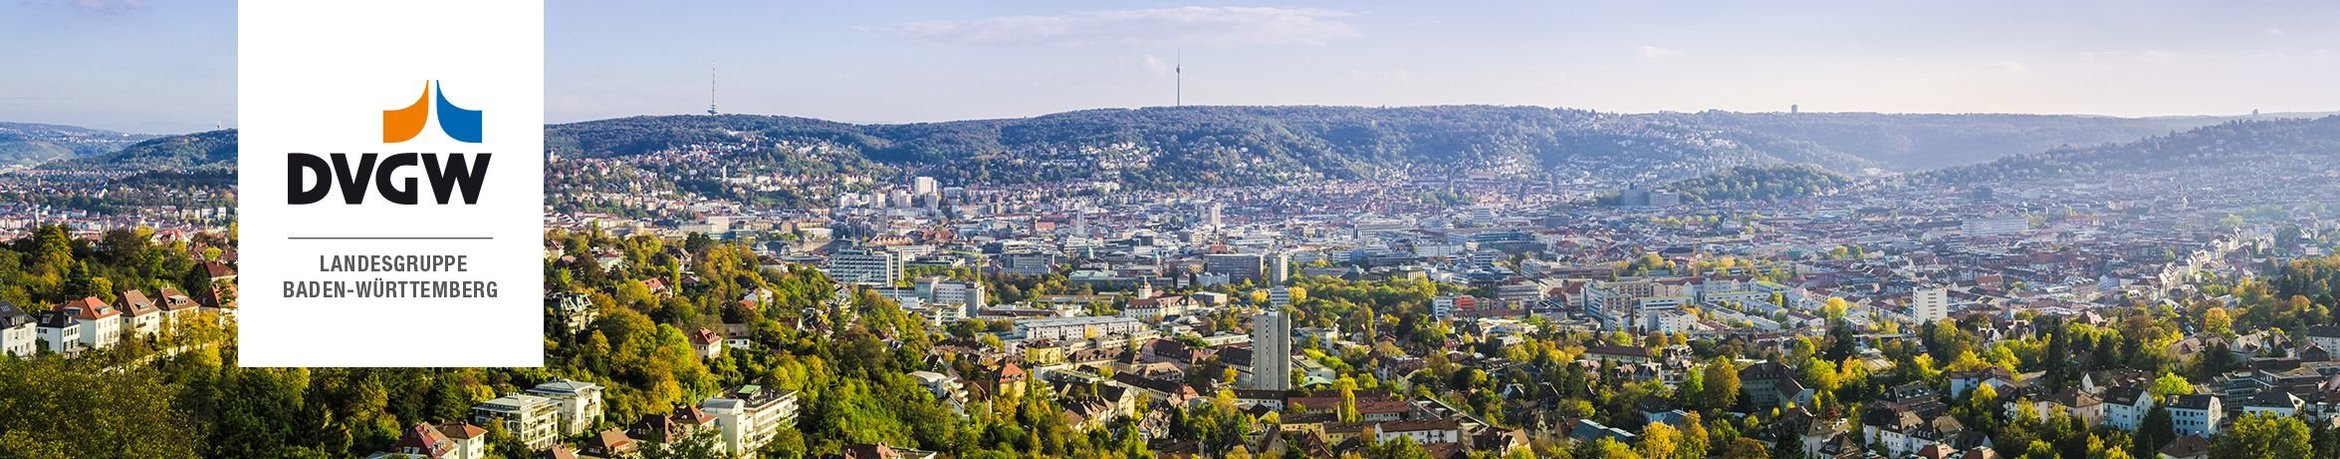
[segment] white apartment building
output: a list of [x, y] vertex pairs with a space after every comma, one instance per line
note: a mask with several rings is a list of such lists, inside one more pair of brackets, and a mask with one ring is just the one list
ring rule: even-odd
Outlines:
[[37, 353], [40, 340], [35, 318], [11, 303], [0, 300], [0, 353], [21, 357], [28, 357]]
[[596, 384], [565, 379], [561, 379], [537, 385], [525, 391], [529, 395], [545, 397], [558, 405], [557, 414], [559, 431], [562, 436], [575, 436], [586, 432], [602, 419], [605, 408], [603, 400], [603, 388]]
[[767, 443], [783, 428], [793, 426], [798, 412], [797, 394], [793, 391], [766, 389], [756, 385], [745, 385], [723, 395], [702, 402], [700, 409], [714, 417], [721, 434], [725, 449], [735, 457], [750, 457]]
[[1916, 289], [1913, 293], [1911, 310], [1913, 318], [1921, 322], [1936, 322], [1947, 318], [1950, 303], [1947, 288], [1940, 286], [1927, 286]]
[[119, 310], [94, 297], [67, 302], [60, 310], [72, 315], [75, 320], [81, 323], [79, 337], [84, 346], [93, 349], [108, 349], [121, 340], [122, 336], [123, 317]]
[[898, 255], [890, 251], [846, 250], [831, 256], [823, 268], [825, 273], [837, 281], [843, 283], [880, 286], [892, 286], [901, 279], [903, 268], [902, 261]]
[[1137, 320], [1124, 317], [1066, 317], [1023, 320], [1015, 324], [1016, 334], [1025, 340], [1053, 340], [1084, 339], [1091, 336], [1102, 336], [1115, 335], [1130, 336], [1146, 329], [1145, 324]]
[[560, 438], [559, 419], [559, 404], [548, 398], [534, 395], [515, 394], [501, 397], [488, 401], [474, 407], [471, 422], [480, 425], [501, 422], [508, 433], [533, 450], [549, 449]]
[[2175, 430], [2178, 434], [2200, 436], [2206, 438], [2220, 433], [2220, 423], [2223, 419], [2223, 408], [2218, 396], [2206, 395], [2170, 395], [2167, 408], [2172, 420]]

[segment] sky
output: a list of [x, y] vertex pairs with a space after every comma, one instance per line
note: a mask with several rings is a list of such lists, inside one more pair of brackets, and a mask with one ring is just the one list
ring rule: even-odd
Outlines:
[[[1626, 112], [1727, 110], [1940, 113], [2039, 113], [2137, 116], [2340, 110], [2340, 1], [2092, 1], [1466, 2], [1126, 2], [1021, 0], [872, 2], [552, 0], [547, 2], [547, 122], [703, 112], [713, 91], [721, 111], [888, 123], [1028, 116], [1081, 109], [1172, 105], [1179, 96], [1173, 68], [1183, 68], [1183, 103], [1190, 105], [1537, 105]], [[0, 120], [57, 123], [146, 132], [181, 132], [234, 124], [234, 5], [226, 0], [0, 0], [0, 68], [33, 69], [0, 71]]]

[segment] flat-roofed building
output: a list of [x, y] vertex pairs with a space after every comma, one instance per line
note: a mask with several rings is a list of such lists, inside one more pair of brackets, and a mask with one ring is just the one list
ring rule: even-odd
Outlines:
[[534, 451], [550, 448], [559, 438], [559, 404], [549, 398], [533, 395], [515, 394], [501, 397], [473, 406], [472, 419], [473, 424], [486, 425], [492, 423], [502, 423], [508, 433]]
[[560, 408], [557, 412], [560, 435], [565, 436], [575, 436], [586, 432], [602, 420], [604, 412], [603, 387], [592, 383], [562, 379], [537, 385], [527, 390], [526, 394], [544, 397], [557, 403]]
[[744, 385], [717, 397], [706, 400], [699, 407], [706, 413], [713, 416], [720, 431], [725, 449], [735, 456], [747, 457], [768, 443], [782, 428], [793, 426], [797, 416], [798, 406], [796, 392], [766, 388], [756, 385]]

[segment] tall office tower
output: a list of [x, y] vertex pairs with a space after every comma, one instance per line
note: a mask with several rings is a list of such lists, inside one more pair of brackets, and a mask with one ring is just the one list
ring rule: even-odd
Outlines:
[[929, 196], [939, 194], [939, 186], [937, 180], [930, 176], [918, 176], [913, 179], [912, 184], [912, 194], [916, 196]]
[[1228, 282], [1234, 282], [1251, 281], [1255, 283], [1266, 281], [1262, 255], [1257, 254], [1209, 254], [1204, 257], [1204, 272], [1211, 274], [1223, 274], [1228, 276]]
[[1290, 345], [1290, 325], [1287, 317], [1280, 310], [1259, 313], [1252, 318], [1251, 331], [1253, 345], [1252, 370], [1252, 389], [1281, 391], [1290, 389], [1290, 376], [1292, 368]]
[[1927, 286], [1915, 289], [1912, 306], [1912, 316], [1918, 320], [1928, 322], [1938, 321], [1947, 318], [1949, 306], [1949, 301], [1946, 288], [1939, 286]]
[[1267, 256], [1265, 260], [1267, 275], [1270, 282], [1280, 285], [1290, 281], [1290, 267], [1292, 255], [1290, 251], [1277, 251]]

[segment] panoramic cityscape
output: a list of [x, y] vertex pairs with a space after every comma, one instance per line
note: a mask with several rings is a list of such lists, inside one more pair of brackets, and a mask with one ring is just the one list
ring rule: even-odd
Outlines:
[[[1155, 102], [1056, 107], [1047, 103], [897, 114], [809, 104], [865, 123], [766, 108], [789, 92], [695, 65], [672, 108], [575, 109], [584, 100], [547, 95], [554, 122], [544, 126], [543, 366], [532, 368], [243, 368], [238, 363], [237, 130], [140, 131], [132, 126], [197, 123], [204, 114], [85, 121], [0, 99], [0, 457], [239, 458], [1706, 458], [2340, 458], [2340, 112], [2170, 104], [2199, 112], [2092, 115], [1809, 110], [1794, 103], [1765, 109], [1629, 110], [1513, 98], [1402, 105], [1241, 97], [1226, 79], [1196, 98], [1195, 55], [1257, 45], [1334, 56], [1404, 11], [1191, 7], [878, 22], [843, 33], [958, 51], [987, 46], [1072, 55], [1114, 47], [1171, 48]], [[28, 2], [12, 12], [62, 17], [188, 14], [138, 2]], [[547, 19], [552, 61], [569, 53], [558, 40], [606, 18], [554, 5]], [[2301, 82], [2337, 76], [2327, 54], [2302, 67]], [[2336, 109], [2331, 89], [2294, 87], [2307, 103]], [[1661, 47], [1625, 59], [1695, 58]], [[1053, 30], [1037, 45], [1015, 38], [1025, 28]], [[465, 353], [461, 340], [411, 352]], [[2320, 4], [2293, 13], [2336, 17]]]

